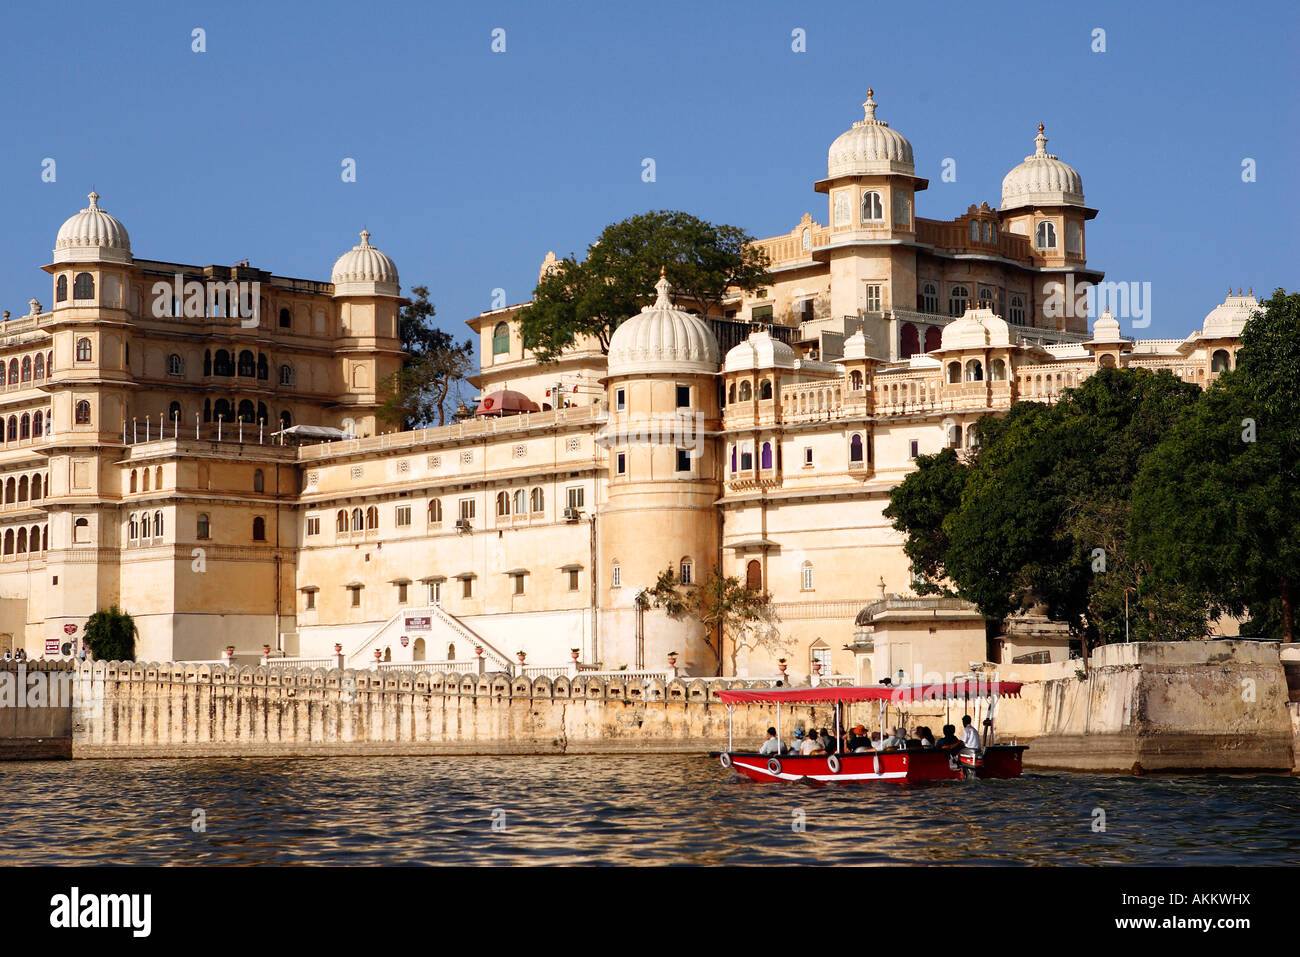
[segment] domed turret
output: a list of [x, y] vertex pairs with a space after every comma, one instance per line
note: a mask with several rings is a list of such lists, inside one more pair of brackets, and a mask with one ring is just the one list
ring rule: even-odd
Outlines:
[[1089, 343], [1098, 344], [1111, 344], [1132, 341], [1122, 333], [1119, 321], [1111, 313], [1107, 308], [1101, 316], [1094, 321], [1092, 338]]
[[1237, 294], [1233, 295], [1230, 290], [1223, 303], [1217, 306], [1206, 316], [1202, 326], [1202, 338], [1235, 338], [1240, 336], [1247, 322], [1260, 308], [1258, 300], [1253, 296], [1253, 292], [1243, 296], [1239, 288]]
[[798, 356], [794, 349], [784, 342], [773, 338], [770, 331], [766, 329], [760, 329], [751, 333], [747, 338], [728, 351], [725, 358], [724, 371], [728, 373], [756, 369], [794, 369], [798, 360]]
[[1011, 345], [1010, 330], [1008, 324], [989, 309], [972, 309], [943, 328], [940, 349], [947, 350], [972, 348], [1005, 347]]
[[611, 337], [608, 353], [607, 376], [648, 373], [716, 373], [719, 363], [719, 349], [715, 338], [704, 320], [673, 307], [670, 295], [670, 286], [663, 271], [655, 287], [657, 294], [656, 302], [622, 323]]
[[828, 154], [828, 179], [844, 176], [900, 173], [914, 175], [913, 150], [909, 141], [885, 122], [875, 118], [876, 105], [873, 96], [874, 91], [869, 89], [867, 100], [863, 103], [864, 119], [855, 123], [831, 144]]
[[1010, 171], [1003, 179], [1001, 207], [1003, 211], [1028, 206], [1084, 205], [1082, 180], [1078, 172], [1055, 155], [1046, 152], [1045, 127], [1040, 122], [1035, 140], [1036, 152]]
[[397, 267], [392, 259], [377, 248], [370, 245], [370, 233], [364, 229], [360, 235], [361, 243], [339, 257], [333, 267], [331, 280], [335, 287], [334, 296], [398, 296], [400, 287]]
[[92, 191], [88, 196], [90, 205], [65, 221], [58, 231], [53, 256], [53, 263], [109, 262], [128, 263], [132, 261], [129, 236], [122, 222], [98, 207], [99, 195]]

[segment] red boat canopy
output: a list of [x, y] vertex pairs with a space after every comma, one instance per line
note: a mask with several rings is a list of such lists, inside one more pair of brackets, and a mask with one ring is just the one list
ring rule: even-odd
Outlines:
[[845, 702], [882, 701], [892, 703], [912, 703], [928, 700], [960, 699], [1005, 696], [1018, 697], [1022, 686], [1020, 682], [970, 680], [926, 685], [833, 687], [829, 686], [785, 690], [765, 689], [739, 689], [719, 691], [719, 697], [726, 704], [773, 703], [829, 704]]

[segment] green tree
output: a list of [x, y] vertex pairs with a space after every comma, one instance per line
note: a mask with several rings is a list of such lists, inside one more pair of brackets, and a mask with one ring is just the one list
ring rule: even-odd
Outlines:
[[1195, 402], [1200, 389], [1162, 371], [1102, 369], [1053, 405], [1020, 401], [1002, 418], [986, 417], [976, 424], [977, 448], [964, 465], [954, 453], [923, 457], [919, 468], [894, 490], [886, 514], [907, 537], [906, 549], [915, 571], [935, 591], [949, 581], [958, 595], [973, 602], [987, 616], [997, 620], [1042, 600], [1051, 618], [1067, 622], [1085, 642], [1123, 639], [1127, 596], [1134, 638], [1192, 637], [1203, 633], [1207, 608], [1200, 594], [1167, 581], [1153, 589], [1150, 567], [1135, 556], [1128, 537], [1132, 486], [1142, 459]]
[[730, 657], [732, 673], [736, 673], [739, 653], [743, 650], [763, 649], [774, 653], [787, 647], [777, 625], [779, 621], [768, 593], [750, 588], [733, 576], [723, 576], [717, 568], [711, 569], [702, 581], [683, 587], [671, 566], [658, 576], [656, 583], [638, 596], [638, 603], [644, 609], [651, 607], [660, 608], [672, 618], [691, 617], [704, 627], [706, 644], [714, 655], [720, 675], [723, 661], [724, 635], [732, 638]]
[[380, 393], [383, 399], [378, 415], [381, 420], [399, 429], [407, 429], [446, 424], [457, 386], [473, 368], [474, 348], [471, 338], [457, 344], [453, 336], [430, 324], [436, 311], [428, 298], [429, 290], [424, 286], [412, 287], [413, 300], [400, 311], [398, 322], [399, 339], [406, 354], [401, 369], [380, 382]]
[[542, 361], [554, 361], [580, 337], [594, 338], [605, 352], [616, 327], [653, 300], [653, 287], [663, 268], [678, 300], [692, 304], [704, 314], [717, 313], [729, 287], [753, 292], [771, 281], [766, 252], [753, 244], [753, 238], [736, 226], [717, 225], [680, 211], [652, 211], [606, 226], [581, 263], [572, 255], [558, 261], [554, 269], [539, 280], [532, 302], [518, 313], [524, 345]]
[[1136, 545], [1161, 576], [1200, 590], [1217, 611], [1252, 617], [1243, 628], [1244, 635], [1294, 641], [1296, 588], [1300, 578], [1300, 540], [1294, 532], [1300, 521], [1300, 383], [1289, 375], [1300, 375], [1300, 294], [1278, 290], [1244, 330], [1236, 370], [1221, 375], [1192, 410], [1146, 459], [1134, 489], [1133, 527]]
[[108, 610], [100, 610], [90, 616], [85, 627], [84, 635], [92, 656], [97, 660], [112, 661], [135, 661], [135, 642], [138, 632], [132, 616], [112, 604]]

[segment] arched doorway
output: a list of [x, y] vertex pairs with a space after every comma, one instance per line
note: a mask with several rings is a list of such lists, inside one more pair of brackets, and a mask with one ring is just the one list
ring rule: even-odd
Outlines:
[[415, 639], [413, 646], [413, 661], [426, 661], [426, 643], [424, 638], [419, 637]]
[[760, 561], [756, 559], [751, 559], [748, 563], [746, 569], [746, 587], [752, 590], [758, 591], [762, 591], [762, 573]]

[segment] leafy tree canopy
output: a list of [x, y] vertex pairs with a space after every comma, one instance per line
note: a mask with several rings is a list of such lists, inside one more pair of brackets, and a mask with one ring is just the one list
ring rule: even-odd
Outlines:
[[720, 667], [723, 659], [723, 635], [731, 636], [731, 672], [736, 673], [738, 655], [741, 650], [762, 648], [772, 652], [782, 650], [785, 645], [776, 626], [777, 619], [768, 593], [748, 587], [735, 577], [722, 575], [717, 568], [711, 569], [701, 582], [682, 586], [671, 566], [658, 576], [656, 583], [637, 597], [642, 608], [656, 607], [673, 618], [692, 617], [704, 627], [706, 642]]
[[135, 642], [138, 632], [132, 616], [114, 604], [107, 610], [100, 610], [90, 616], [85, 627], [84, 635], [92, 656], [100, 661], [135, 661]]
[[518, 312], [524, 345], [542, 361], [554, 361], [580, 337], [594, 338], [607, 353], [611, 336], [617, 326], [653, 300], [653, 288], [663, 267], [678, 301], [692, 303], [703, 313], [717, 312], [729, 286], [753, 292], [771, 281], [767, 256], [740, 227], [717, 225], [680, 211], [652, 211], [606, 226], [581, 263], [572, 255], [564, 258], [536, 285], [533, 301]]
[[399, 429], [410, 429], [433, 425], [445, 425], [451, 414], [450, 407], [455, 400], [458, 386], [473, 369], [474, 349], [472, 340], [467, 337], [463, 343], [457, 343], [452, 335], [430, 324], [436, 310], [428, 298], [429, 290], [424, 286], [414, 286], [411, 291], [414, 298], [399, 314], [398, 325], [399, 338], [406, 353], [401, 369], [381, 382], [379, 391], [384, 400], [378, 414], [381, 420]]

